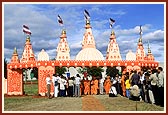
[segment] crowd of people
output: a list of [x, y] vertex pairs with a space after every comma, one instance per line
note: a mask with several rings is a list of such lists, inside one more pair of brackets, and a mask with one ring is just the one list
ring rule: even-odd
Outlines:
[[114, 76], [106, 76], [105, 78], [101, 77], [94, 77], [90, 80], [86, 77], [81, 78], [79, 74], [78, 74], [74, 77], [68, 77], [60, 76], [57, 74], [53, 74], [53, 77], [51, 81], [49, 75], [46, 79], [47, 87], [48, 92], [47, 93], [47, 95], [51, 99], [50, 94], [51, 82], [53, 82], [54, 88], [54, 97], [67, 97], [65, 96], [74, 97], [79, 97], [83, 95], [105, 95], [103, 94], [109, 95], [109, 97], [123, 96], [130, 99], [139, 101], [143, 101], [149, 103], [164, 106], [164, 78], [163, 69], [162, 67], [158, 67], [158, 69], [150, 69], [142, 71], [137, 72], [136, 70], [129, 72], [123, 70], [122, 74], [117, 74]]
[[123, 71], [121, 76], [118, 76], [118, 74], [111, 80], [112, 82], [112, 87], [114, 87], [113, 90], [116, 90], [117, 94], [129, 98], [129, 99], [142, 101], [153, 104], [159, 105], [163, 107], [164, 105], [164, 76], [163, 69], [162, 67], [158, 67], [158, 69], [149, 69], [142, 71], [137, 72], [136, 70], [134, 71], [129, 72]]

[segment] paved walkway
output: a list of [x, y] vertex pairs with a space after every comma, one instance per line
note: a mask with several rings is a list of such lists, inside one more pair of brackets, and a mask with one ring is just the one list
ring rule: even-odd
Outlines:
[[86, 95], [88, 96], [84, 96], [82, 100], [82, 110], [85, 111], [105, 111], [105, 107], [100, 103], [100, 101], [91, 95]]

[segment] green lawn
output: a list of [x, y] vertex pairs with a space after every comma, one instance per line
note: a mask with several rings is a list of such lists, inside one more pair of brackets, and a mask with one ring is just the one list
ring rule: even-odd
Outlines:
[[32, 96], [27, 96], [23, 97], [5, 97], [4, 102], [4, 111], [82, 111], [82, 102], [81, 98], [60, 97], [51, 99], [45, 98], [32, 98]]
[[[73, 97], [61, 97], [49, 99], [45, 97], [37, 98], [33, 98], [33, 96], [25, 96], [23, 97], [5, 97], [4, 100], [4, 111], [82, 111], [82, 100], [84, 97], [79, 98]], [[105, 111], [112, 111], [110, 112], [116, 111], [120, 111], [118, 112], [125, 111], [136, 111], [136, 102], [128, 99], [124, 97], [121, 97], [109, 98], [108, 95], [94, 95], [94, 97], [98, 99], [103, 106], [105, 107]], [[143, 102], [137, 102], [137, 111], [149, 111], [153, 112], [158, 111], [162, 111], [165, 109], [162, 107], [150, 104]]]
[[[137, 111], [163, 111], [164, 109], [163, 107], [157, 106], [153, 104], [151, 104], [144, 102], [137, 101], [137, 103], [136, 102], [136, 101], [129, 100], [128, 98], [117, 96], [119, 97], [110, 97], [109, 99], [108, 95], [95, 95], [96, 98], [99, 99], [102, 104], [105, 105], [106, 110], [109, 111], [136, 111], [136, 106], [137, 108]], [[137, 104], [137, 106], [135, 105]]]
[[38, 82], [37, 84], [34, 80], [35, 83], [30, 84], [32, 83], [30, 83], [24, 84], [24, 88], [25, 94], [30, 95], [38, 95]]

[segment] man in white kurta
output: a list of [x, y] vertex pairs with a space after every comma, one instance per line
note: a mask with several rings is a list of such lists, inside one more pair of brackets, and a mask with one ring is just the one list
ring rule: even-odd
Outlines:
[[58, 90], [60, 79], [59, 75], [55, 76], [57, 75], [53, 75], [53, 79], [52, 79], [54, 86], [54, 97], [58, 97], [59, 90]]

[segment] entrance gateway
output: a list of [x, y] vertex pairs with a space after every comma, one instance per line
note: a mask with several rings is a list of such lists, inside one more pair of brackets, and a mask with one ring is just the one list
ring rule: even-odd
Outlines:
[[[146, 56], [142, 41], [142, 36], [141, 31], [142, 33], [141, 25], [140, 28], [140, 37], [138, 41], [137, 50], [135, 55], [133, 52], [129, 51], [126, 56], [126, 60], [122, 60], [120, 53], [120, 52], [116, 39], [114, 30], [111, 32], [110, 39], [109, 43], [107, 47], [106, 59], [105, 60], [101, 52], [97, 49], [96, 48], [95, 41], [93, 36], [91, 27], [90, 20], [86, 20], [85, 31], [83, 38], [82, 45], [82, 49], [77, 55], [75, 60], [71, 60], [70, 57], [70, 49], [68, 45], [66, 33], [66, 31], [62, 29], [62, 33], [60, 37], [60, 41], [56, 50], [57, 53], [56, 60], [49, 60], [48, 54], [47, 56], [46, 53], [41, 53], [39, 57], [38, 55], [38, 60], [35, 59], [35, 57], [31, 43], [30, 38], [30, 36], [27, 36], [24, 48], [21, 59], [18, 58], [18, 56], [17, 49], [15, 48], [12, 56], [11, 61], [7, 66], [7, 95], [23, 95], [23, 74], [22, 69], [25, 68], [32, 68], [37, 67], [38, 69], [38, 92], [41, 96], [45, 96], [45, 94], [47, 90], [46, 86], [46, 82], [45, 79], [49, 73], [51, 77], [55, 72], [55, 66], [64, 67], [62, 66], [69, 67], [94, 67], [92, 66], [99, 67], [106, 67], [121, 66], [125, 66], [127, 71], [135, 70], [140, 71], [142, 67], [147, 67], [154, 68], [158, 67], [158, 62], [155, 61], [150, 49], [148, 45], [148, 52]], [[52, 86], [51, 88], [51, 94], [55, 93], [54, 92], [54, 90]]]

